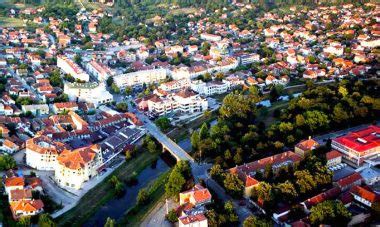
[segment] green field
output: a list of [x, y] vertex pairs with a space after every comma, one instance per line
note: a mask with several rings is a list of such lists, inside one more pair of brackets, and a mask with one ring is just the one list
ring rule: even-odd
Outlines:
[[24, 23], [22, 19], [18, 18], [1, 17], [0, 18], [0, 26], [5, 27], [24, 27]]
[[143, 150], [140, 154], [139, 152], [136, 157], [124, 163], [102, 182], [92, 189], [84, 196], [82, 197], [77, 206], [62, 215], [55, 220], [58, 224], [58, 226], [80, 226], [100, 208], [104, 204], [115, 196], [114, 191], [111, 185], [108, 181], [111, 176], [116, 175], [121, 182], [125, 182], [131, 177], [140, 172], [148, 166], [154, 161], [158, 158], [158, 153], [153, 154]]

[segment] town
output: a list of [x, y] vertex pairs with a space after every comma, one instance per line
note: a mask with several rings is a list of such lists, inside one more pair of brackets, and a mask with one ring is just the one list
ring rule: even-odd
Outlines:
[[0, 5], [0, 173], [2, 178], [0, 204], [0, 226], [115, 226], [258, 226], [375, 225], [380, 223], [380, 121], [379, 65], [380, 51], [380, 4], [370, 1], [333, 4], [317, 3], [303, 4], [247, 3], [240, 1], [198, 3], [154, 4], [148, 1], [125, 5], [117, 1], [79, 1], [32, 3], [6, 1]]

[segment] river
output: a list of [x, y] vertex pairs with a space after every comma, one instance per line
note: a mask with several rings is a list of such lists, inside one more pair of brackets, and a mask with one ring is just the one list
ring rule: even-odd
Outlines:
[[164, 162], [160, 157], [157, 162], [156, 169], [149, 166], [142, 171], [137, 177], [138, 181], [137, 185], [126, 187], [126, 192], [123, 197], [113, 199], [109, 201], [98, 209], [98, 211], [83, 225], [86, 227], [103, 227], [108, 217], [117, 220], [122, 217], [125, 212], [129, 209], [135, 205], [137, 195], [140, 189], [145, 188], [148, 184], [154, 180], [161, 174], [165, 172], [170, 169], [169, 165]]

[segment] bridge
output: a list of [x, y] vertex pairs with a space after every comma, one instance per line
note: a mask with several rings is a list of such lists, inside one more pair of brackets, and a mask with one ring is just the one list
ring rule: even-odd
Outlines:
[[136, 112], [140, 120], [142, 120], [144, 125], [147, 130], [153, 137], [157, 139], [158, 142], [162, 144], [164, 152], [166, 150], [172, 154], [177, 160], [178, 161], [182, 160], [186, 161], [190, 161], [190, 163], [194, 163], [194, 159], [184, 150], [176, 143], [163, 133], [161, 131], [149, 118], [142, 114], [137, 111], [138, 112]]

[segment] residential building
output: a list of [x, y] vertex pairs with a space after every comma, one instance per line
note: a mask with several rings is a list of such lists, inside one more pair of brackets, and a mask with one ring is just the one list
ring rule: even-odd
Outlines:
[[335, 150], [333, 150], [327, 153], [326, 154], [326, 161], [327, 161], [326, 165], [327, 167], [331, 167], [339, 164], [342, 162], [342, 154], [339, 152]]
[[94, 104], [95, 107], [104, 104], [111, 102], [112, 102], [113, 98], [112, 94], [109, 93], [106, 89], [104, 82], [96, 83], [98, 82], [78, 83], [70, 83], [66, 82], [64, 85], [64, 91], [68, 96], [70, 101], [76, 102], [78, 101], [82, 101]]
[[62, 143], [53, 141], [50, 137], [42, 136], [44, 135], [32, 138], [26, 141], [26, 164], [29, 166], [38, 170], [54, 170], [56, 166], [56, 161], [59, 154], [65, 150], [65, 145]]
[[190, 80], [188, 79], [181, 79], [179, 80], [175, 80], [164, 83], [162, 83], [158, 88], [168, 92], [170, 91], [174, 91], [190, 87]]
[[22, 217], [25, 216], [33, 216], [43, 212], [44, 205], [42, 201], [43, 200], [32, 200], [30, 201], [21, 200], [14, 202], [10, 202], [10, 208], [14, 219], [17, 220]]
[[295, 153], [296, 153], [302, 157], [304, 157], [308, 155], [310, 155], [311, 151], [319, 147], [319, 144], [314, 140], [310, 138], [307, 140], [303, 140], [297, 144], [295, 146], [295, 150], [294, 148]]
[[373, 166], [370, 166], [360, 170], [359, 172], [363, 179], [365, 183], [365, 184], [370, 185], [374, 185], [380, 181], [380, 171], [377, 167]]
[[363, 165], [364, 161], [374, 158], [378, 157], [380, 150], [380, 126], [372, 125], [368, 127], [359, 131], [351, 132], [346, 135], [338, 137], [332, 140], [331, 147], [343, 154], [343, 161], [347, 163], [356, 167]]
[[107, 80], [107, 78], [114, 75], [114, 72], [107, 66], [100, 62], [93, 60], [92, 61], [87, 64], [86, 63], [86, 68], [87, 72], [88, 72], [96, 78], [97, 78], [97, 80], [101, 82]]
[[161, 81], [162, 80], [166, 79], [167, 73], [166, 69], [159, 68], [157, 69], [150, 69], [118, 75], [113, 77], [115, 85], [121, 89], [125, 89], [127, 87], [141, 86], [144, 84], [148, 84], [157, 83]]
[[179, 222], [179, 227], [207, 227], [208, 225], [208, 221], [205, 215], [201, 213], [202, 214], [198, 214], [186, 216], [180, 217], [178, 218]]
[[60, 103], [54, 103], [52, 106], [52, 111], [56, 114], [63, 113], [61, 112], [68, 111], [76, 111], [78, 110], [78, 106], [76, 102], [64, 102]]
[[25, 182], [23, 177], [9, 177], [4, 180], [5, 193], [8, 195], [14, 190], [22, 190], [24, 188]]
[[380, 201], [380, 195], [375, 192], [368, 187], [356, 186], [355, 186], [351, 188], [350, 192], [353, 196], [356, 201], [370, 208], [371, 208], [373, 203], [378, 202]]
[[58, 67], [65, 73], [70, 75], [76, 79], [77, 79], [81, 81], [88, 82], [89, 80], [89, 75], [85, 72], [83, 70], [80, 66], [67, 57], [65, 56], [58, 56], [57, 59], [57, 67]]
[[101, 150], [100, 146], [96, 145], [91, 146], [77, 149], [72, 151], [66, 150], [61, 153], [57, 159], [57, 164], [55, 170], [55, 179], [58, 184], [62, 187], [66, 187], [78, 190], [82, 187], [83, 183], [89, 180], [97, 175], [98, 173], [97, 171], [101, 164]]
[[205, 33], [203, 33], [200, 35], [201, 39], [208, 40], [206, 41], [218, 42], [222, 40], [222, 37], [218, 35], [211, 34]]
[[218, 81], [204, 82], [200, 80], [196, 80], [191, 82], [191, 89], [200, 94], [201, 95], [210, 96], [216, 94], [222, 94], [226, 92], [230, 89], [230, 85], [229, 82], [222, 82]]
[[29, 112], [31, 113], [35, 116], [45, 115], [49, 114], [49, 110], [50, 110], [48, 105], [46, 104], [32, 104], [30, 105], [22, 105], [22, 112], [25, 114]]
[[333, 183], [334, 185], [339, 187], [342, 191], [346, 191], [351, 189], [353, 186], [357, 185], [361, 185], [363, 179], [359, 173], [356, 172], [352, 174], [339, 180], [338, 181]]
[[194, 206], [204, 205], [210, 203], [212, 198], [211, 194], [207, 188], [205, 188], [199, 184], [196, 184], [193, 188], [187, 191], [183, 192], [182, 191], [179, 195], [180, 199], [180, 205], [183, 205], [189, 203], [193, 205]]
[[245, 187], [244, 196], [249, 197], [251, 193], [253, 187], [259, 184], [259, 181], [254, 178], [255, 174], [258, 172], [264, 172], [266, 166], [271, 166], [273, 171], [275, 172], [279, 171], [282, 167], [284, 167], [298, 163], [302, 160], [301, 156], [291, 151], [287, 151], [276, 155], [261, 159], [257, 161], [238, 166], [230, 169], [229, 170], [232, 174], [236, 174], [243, 182]]

